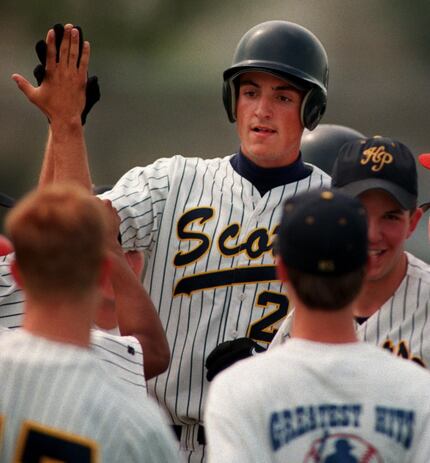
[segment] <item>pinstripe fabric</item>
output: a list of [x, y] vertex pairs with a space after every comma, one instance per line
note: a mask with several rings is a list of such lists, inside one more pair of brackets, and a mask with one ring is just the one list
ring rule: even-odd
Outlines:
[[153, 300], [167, 334], [172, 356], [168, 371], [147, 383], [151, 391], [166, 408], [174, 424], [194, 424], [202, 421], [202, 407], [207, 391], [204, 361], [213, 348], [222, 341], [246, 335], [251, 324], [277, 309], [276, 298], [284, 289], [275, 276], [272, 247], [279, 220], [282, 200], [312, 188], [320, 188], [329, 184], [329, 177], [316, 167], [309, 177], [297, 182], [272, 189], [262, 197], [252, 185], [234, 171], [229, 162], [230, 157], [213, 159], [175, 157], [167, 159], [160, 159], [150, 166], [134, 168], [125, 174], [112, 190], [101, 196], [111, 199], [121, 218], [122, 244], [127, 249], [145, 250], [149, 257], [144, 283]]
[[[430, 290], [430, 266], [410, 253], [406, 253], [408, 260], [407, 272], [401, 283], [393, 295], [366, 321], [356, 326], [359, 339], [387, 348], [400, 357], [413, 360], [430, 368], [430, 327], [429, 312]], [[270, 348], [272, 348], [284, 342], [291, 329], [292, 313], [280, 328]]]
[[[92, 348], [98, 357], [102, 359], [102, 365], [109, 373], [125, 382], [129, 395], [140, 399], [142, 393], [146, 395], [146, 383], [143, 370], [143, 354], [141, 345], [136, 338], [129, 336], [125, 337], [112, 335], [98, 330], [92, 330], [91, 335], [91, 344]], [[13, 329], [21, 326], [24, 307], [24, 296], [21, 290], [17, 287], [9, 270], [10, 265], [10, 261], [13, 256], [10, 255], [0, 261], [0, 326]]]
[[90, 350], [49, 341], [32, 335], [22, 330], [14, 330], [0, 336], [0, 374], [2, 385], [0, 396], [0, 414], [4, 421], [3, 441], [0, 452], [2, 461], [12, 461], [12, 455], [16, 446], [18, 434], [25, 420], [30, 420], [56, 429], [92, 440], [100, 452], [100, 462], [139, 462], [143, 461], [164, 462], [178, 462], [176, 446], [168, 428], [156, 405], [149, 400], [139, 401], [127, 397], [127, 392], [122, 383], [113, 379], [101, 368], [101, 364]]
[[380, 309], [361, 325], [357, 326], [357, 332], [360, 339], [390, 348], [395, 354], [409, 359], [422, 360], [426, 366], [430, 367], [430, 321], [428, 317], [428, 305], [430, 298], [430, 266], [407, 252], [408, 262], [407, 273], [392, 297], [384, 303]]
[[6, 256], [0, 257], [0, 325], [7, 328], [15, 328], [21, 326], [24, 296], [21, 290], [16, 285], [10, 270], [10, 263], [13, 258], [13, 253]]

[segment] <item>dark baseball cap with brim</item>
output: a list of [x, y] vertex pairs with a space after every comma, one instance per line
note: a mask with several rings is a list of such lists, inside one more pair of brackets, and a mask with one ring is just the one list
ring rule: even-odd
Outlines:
[[368, 255], [367, 222], [365, 210], [359, 200], [336, 190], [312, 190], [298, 195], [285, 201], [278, 234], [276, 240], [276, 252], [287, 267], [296, 269], [308, 274], [323, 276], [338, 276], [350, 273], [364, 266]]
[[357, 196], [369, 190], [377, 189], [385, 191], [391, 195], [400, 205], [405, 210], [417, 208], [418, 188], [418, 183], [416, 163], [414, 156], [407, 146], [400, 142], [387, 137], [375, 136], [344, 144], [340, 150], [332, 171], [332, 187], [340, 190], [352, 196]]

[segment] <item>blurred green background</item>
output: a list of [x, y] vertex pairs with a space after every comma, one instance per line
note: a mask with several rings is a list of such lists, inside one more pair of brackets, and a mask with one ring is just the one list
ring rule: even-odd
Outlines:
[[[109, 0], [46, 0], [30, 1], [0, 0], [0, 55], [2, 59], [0, 78], [0, 121], [1, 191], [18, 198], [36, 185], [46, 137], [46, 119], [37, 109], [29, 104], [10, 78], [15, 71], [34, 81], [32, 71], [37, 62], [34, 46], [53, 24], [70, 22], [81, 26], [92, 47], [90, 73], [99, 76], [102, 97], [89, 116], [86, 133], [94, 184], [113, 184], [126, 170], [136, 165], [145, 165], [157, 158], [177, 154], [188, 156], [216, 157], [232, 153], [239, 147], [234, 126], [228, 122], [221, 100], [222, 72], [230, 63], [236, 44], [244, 32], [257, 23], [272, 19], [286, 19], [305, 26], [317, 35], [327, 50], [330, 66], [328, 109], [322, 122], [348, 125], [368, 135], [381, 134], [397, 138], [409, 146], [415, 154], [430, 152], [429, 116], [426, 109], [430, 101], [430, 2], [426, 0], [251, 0]], [[427, 219], [425, 215], [413, 238], [409, 240], [408, 249], [430, 262], [430, 245], [427, 239]], [[419, 167], [420, 201], [430, 200], [430, 172]]]

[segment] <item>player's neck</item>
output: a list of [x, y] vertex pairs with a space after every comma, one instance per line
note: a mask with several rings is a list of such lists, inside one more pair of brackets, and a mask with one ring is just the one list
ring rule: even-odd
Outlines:
[[354, 316], [361, 317], [369, 317], [375, 313], [393, 295], [400, 285], [406, 275], [408, 262], [405, 252], [401, 257], [398, 265], [390, 272], [381, 278], [373, 280], [369, 279], [365, 279], [363, 287], [356, 301], [354, 309]]
[[295, 307], [295, 312], [292, 329], [291, 333], [292, 337], [300, 338], [323, 343], [345, 343], [356, 342], [357, 340], [352, 313], [352, 308], [348, 307], [337, 311], [329, 312], [322, 310], [310, 310], [298, 303]]
[[96, 304], [96, 300], [92, 298], [84, 301], [76, 302], [48, 302], [35, 300], [31, 298], [27, 298], [23, 320], [23, 328], [36, 336], [40, 336], [53, 341], [76, 345], [83, 347], [88, 347], [90, 340], [90, 330], [93, 322]]

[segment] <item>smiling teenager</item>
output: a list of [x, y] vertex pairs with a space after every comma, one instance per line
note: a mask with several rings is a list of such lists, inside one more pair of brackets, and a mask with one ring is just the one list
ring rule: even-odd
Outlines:
[[[332, 186], [348, 194], [359, 198], [365, 208], [368, 219], [368, 238], [369, 244], [368, 261], [363, 288], [354, 304], [354, 311], [358, 338], [379, 345], [399, 356], [413, 361], [425, 367], [430, 366], [430, 322], [428, 303], [430, 296], [430, 266], [405, 250], [406, 240], [413, 234], [422, 215], [422, 209], [417, 206], [418, 190], [417, 172], [415, 158], [407, 146], [391, 138], [375, 136], [370, 138], [358, 139], [343, 146], [340, 150], [332, 171]], [[289, 336], [294, 317], [292, 315], [279, 330], [272, 347], [280, 343]]]

